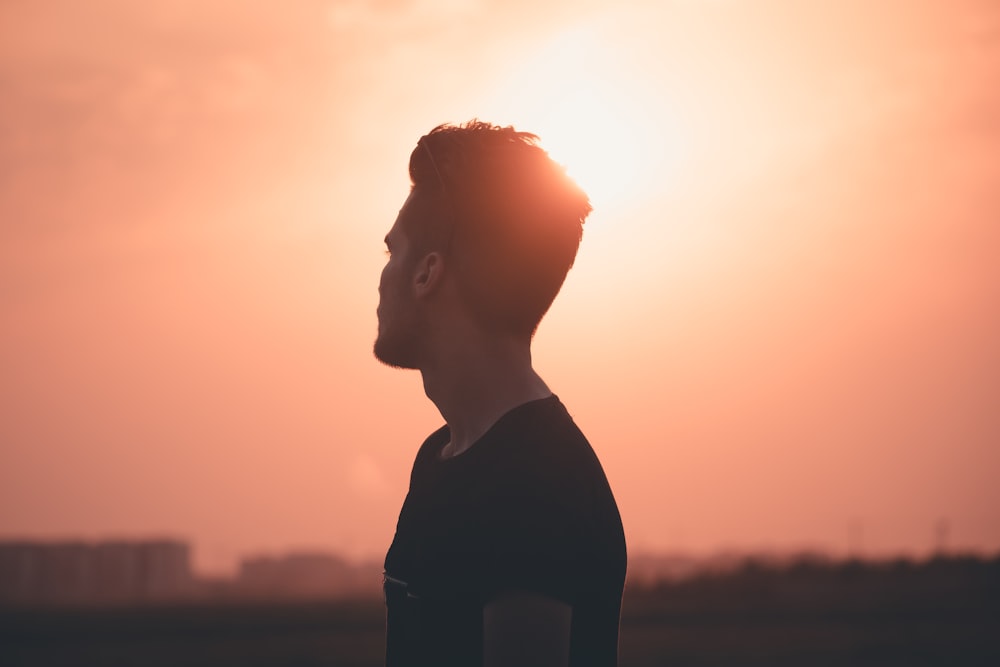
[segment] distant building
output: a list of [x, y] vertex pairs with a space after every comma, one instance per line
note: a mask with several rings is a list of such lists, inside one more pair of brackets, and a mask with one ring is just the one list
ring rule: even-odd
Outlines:
[[190, 546], [185, 542], [172, 540], [148, 541], [58, 542], [0, 541], [0, 607], [49, 606], [130, 605], [168, 601], [287, 600], [306, 599], [370, 598], [381, 594], [381, 567], [376, 563], [352, 564], [334, 555], [318, 553], [295, 553], [278, 557], [259, 556], [243, 560], [237, 577], [220, 579], [197, 578], [192, 574]]
[[0, 542], [0, 605], [24, 605], [130, 603], [176, 599], [190, 594], [193, 585], [188, 544], [179, 541], [160, 540], [153, 541], [85, 543], [81, 542]]
[[318, 553], [293, 553], [279, 558], [262, 556], [244, 559], [234, 588], [240, 596], [258, 598], [322, 598], [369, 597], [379, 591], [381, 583], [381, 569], [373, 565], [355, 566], [334, 555]]

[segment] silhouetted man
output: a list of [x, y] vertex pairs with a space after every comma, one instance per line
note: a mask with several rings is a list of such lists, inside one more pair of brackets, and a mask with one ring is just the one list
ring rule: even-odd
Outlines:
[[412, 189], [385, 240], [390, 256], [380, 278], [376, 358], [391, 366], [420, 370], [426, 394], [447, 422], [424, 441], [416, 456], [408, 491], [385, 563], [387, 618], [387, 665], [518, 665], [616, 665], [618, 626], [626, 563], [624, 535], [617, 505], [596, 455], [561, 403], [531, 367], [531, 337], [573, 264], [590, 206], [588, 198], [540, 148], [534, 135], [475, 121], [462, 126], [439, 126], [420, 139], [409, 160]]

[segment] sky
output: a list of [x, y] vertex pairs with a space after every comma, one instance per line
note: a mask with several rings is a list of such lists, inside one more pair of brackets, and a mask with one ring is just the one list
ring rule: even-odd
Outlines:
[[935, 550], [1000, 552], [1000, 86], [1000, 6], [988, 0], [920, 1], [673, 0], [664, 2], [444, 0], [236, 1], [10, 0], [0, 4], [0, 539], [105, 539], [171, 536], [191, 541], [198, 571], [225, 574], [247, 555], [318, 549], [378, 559], [389, 545], [417, 446], [442, 423], [415, 373], [384, 368], [371, 356], [384, 237], [409, 189], [406, 161], [418, 138], [437, 124], [479, 118], [531, 131], [591, 194], [594, 206], [575, 267], [534, 340], [534, 365], [567, 406], [600, 457], [620, 506], [631, 553], [819, 550], [872, 557], [925, 556]]

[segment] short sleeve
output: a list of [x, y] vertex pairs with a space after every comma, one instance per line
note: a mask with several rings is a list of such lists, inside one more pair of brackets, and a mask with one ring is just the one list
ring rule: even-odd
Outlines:
[[576, 603], [586, 576], [589, 551], [586, 542], [582, 500], [561, 486], [555, 487], [540, 480], [519, 480], [507, 479], [508, 485], [490, 498], [488, 506], [481, 508], [481, 520], [475, 529], [474, 547], [478, 552], [483, 574], [481, 593], [483, 603], [505, 592], [519, 590], [532, 592], [558, 599], [572, 605]]

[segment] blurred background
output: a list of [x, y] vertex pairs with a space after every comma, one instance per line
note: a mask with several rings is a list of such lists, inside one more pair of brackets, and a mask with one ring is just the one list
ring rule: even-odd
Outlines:
[[192, 567], [201, 576], [233, 576], [249, 554], [333, 552], [355, 563], [379, 561], [390, 541], [416, 447], [442, 421], [422, 392], [418, 374], [384, 369], [371, 356], [383, 238], [408, 191], [407, 158], [418, 138], [437, 124], [479, 118], [532, 131], [590, 192], [595, 206], [576, 265], [536, 339], [535, 364], [590, 438], [617, 494], [632, 554], [817, 553], [875, 559], [950, 553], [988, 555], [1000, 551], [1000, 122], [1000, 5], [989, 0], [839, 2], [402, 0], [248, 1], [5, 0], [0, 6], [0, 539], [32, 542], [173, 539], [189, 544]]
[[441, 421], [414, 374], [382, 368], [371, 355], [384, 237], [408, 191], [407, 158], [418, 138], [439, 123], [480, 118], [534, 132], [591, 194], [595, 206], [576, 265], [535, 341], [535, 365], [567, 405], [601, 457], [623, 513], [630, 553], [621, 642], [623, 665], [992, 665], [1000, 662], [1000, 263], [1000, 5], [990, 0], [762, 1], [277, 0], [4, 0], [0, 5], [0, 662], [6, 665], [378, 665], [384, 648], [379, 563], [392, 536], [416, 447]]

